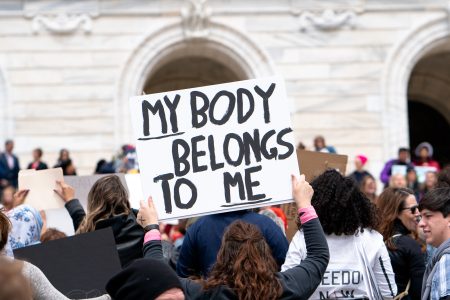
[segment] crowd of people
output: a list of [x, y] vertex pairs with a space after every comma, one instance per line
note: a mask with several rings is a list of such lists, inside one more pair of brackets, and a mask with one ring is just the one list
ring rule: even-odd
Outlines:
[[[335, 169], [326, 170], [309, 184], [303, 176], [292, 176], [292, 194], [298, 212], [297, 222], [298, 230], [289, 243], [286, 235], [287, 219], [280, 207], [265, 207], [258, 210], [244, 210], [181, 220], [178, 225], [160, 224], [153, 198], [141, 201], [139, 210], [131, 209], [127, 191], [116, 174], [107, 175], [97, 180], [88, 194], [87, 211], [83, 209], [73, 187], [64, 182], [57, 182], [58, 187], [55, 191], [72, 219], [75, 233], [82, 234], [108, 227], [112, 228], [122, 270], [111, 278], [105, 286], [106, 294], [94, 299], [379, 299], [448, 299], [450, 295], [450, 231], [450, 166], [443, 168], [432, 158], [434, 148], [428, 143], [421, 143], [416, 150], [417, 161], [410, 162], [409, 149], [399, 148], [398, 157], [387, 162], [379, 176], [385, 190], [378, 196], [375, 177], [365, 169], [369, 159], [363, 154], [355, 156], [355, 170], [346, 177]], [[66, 299], [36, 266], [13, 258], [13, 251], [22, 247], [66, 237], [62, 232], [45, 226], [45, 215], [25, 203], [28, 190], [17, 190], [17, 174], [20, 169], [19, 161], [13, 153], [14, 142], [6, 141], [4, 153], [0, 157], [0, 182], [2, 192], [0, 218], [0, 299]], [[111, 173], [138, 168], [134, 148], [129, 145], [122, 147], [119, 159], [97, 164], [97, 173]], [[56, 165], [62, 167], [65, 174], [77, 174], [68, 151], [63, 149]], [[35, 149], [29, 168], [38, 170], [48, 168], [42, 160], [42, 149]], [[315, 151], [337, 153], [336, 148], [327, 145], [322, 135], [314, 139]], [[416, 167], [427, 167], [422, 183]]]

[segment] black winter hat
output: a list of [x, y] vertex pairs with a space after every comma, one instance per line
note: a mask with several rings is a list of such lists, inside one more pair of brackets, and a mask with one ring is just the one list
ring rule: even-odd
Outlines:
[[120, 272], [110, 279], [106, 285], [106, 290], [113, 299], [122, 300], [136, 300], [143, 299], [147, 300], [154, 299], [166, 291], [173, 288], [178, 288], [182, 289], [178, 276], [167, 264], [162, 261], [154, 259], [139, 259], [136, 260]]

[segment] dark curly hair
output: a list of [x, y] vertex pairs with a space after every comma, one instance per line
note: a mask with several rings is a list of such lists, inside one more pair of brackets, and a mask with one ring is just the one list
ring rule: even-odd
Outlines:
[[353, 179], [344, 177], [337, 170], [328, 170], [312, 181], [311, 185], [314, 190], [314, 194], [312, 198], [311, 202], [315, 209], [322, 225], [324, 232], [328, 235], [332, 234], [339, 235], [356, 235], [360, 232], [363, 232], [365, 228], [372, 229], [376, 229], [379, 222], [377, 211], [375, 205], [362, 193]]

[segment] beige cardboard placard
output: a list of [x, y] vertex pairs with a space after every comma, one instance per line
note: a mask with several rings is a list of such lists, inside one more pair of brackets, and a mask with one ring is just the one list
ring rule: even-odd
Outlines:
[[338, 170], [341, 174], [345, 175], [348, 157], [349, 156], [343, 155], [333, 154], [327, 153], [310, 151], [302, 150], [297, 150], [297, 157], [299, 165], [299, 170], [301, 166], [301, 173], [305, 175], [307, 181], [310, 182], [316, 177], [318, 176], [328, 169], [334, 169]]
[[63, 181], [63, 173], [61, 168], [53, 168], [55, 169], [50, 169], [35, 171], [24, 170], [19, 172], [19, 189], [28, 189], [29, 192], [25, 200], [26, 204], [30, 205], [39, 210], [51, 209], [55, 209], [64, 207], [64, 202], [54, 191], [57, 187], [56, 180]]
[[[98, 175], [76, 176], [64, 176], [64, 181], [75, 189], [75, 196], [80, 202], [86, 211], [87, 208], [87, 199], [89, 192], [96, 181], [101, 178], [112, 174], [96, 174]], [[116, 173], [120, 180], [122, 184], [128, 192], [127, 184], [125, 180], [124, 174], [120, 173]]]
[[[348, 156], [326, 153], [302, 150], [297, 150], [297, 157], [299, 165], [299, 170], [301, 166], [301, 173], [305, 175], [307, 181], [310, 182], [318, 176], [328, 169], [337, 169], [340, 173], [345, 175]], [[289, 241], [290, 241], [298, 229], [295, 221], [297, 217], [297, 210], [294, 202], [293, 203], [285, 204], [281, 207], [286, 215], [288, 222], [288, 228], [286, 232], [286, 235]]]

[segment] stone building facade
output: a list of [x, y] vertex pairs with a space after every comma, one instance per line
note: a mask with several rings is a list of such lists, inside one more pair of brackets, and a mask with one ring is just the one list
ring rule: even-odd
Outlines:
[[314, 135], [321, 134], [341, 153], [352, 156], [362, 153], [370, 157], [369, 169], [377, 175], [384, 161], [396, 155], [399, 146], [414, 146], [425, 137], [435, 144], [437, 157], [443, 162], [450, 161], [450, 2], [441, 0], [342, 0], [338, 1], [316, 0], [157, 0], [151, 1], [87, 0], [83, 1], [5, 0], [0, 2], [0, 139], [14, 138], [23, 168], [30, 160], [33, 147], [43, 147], [45, 154], [44, 160], [52, 164], [60, 148], [69, 148], [80, 174], [91, 174], [98, 158], [111, 158], [121, 144], [133, 142], [127, 99], [134, 95], [275, 75], [284, 76], [291, 105], [291, 117], [296, 139], [311, 147]]

